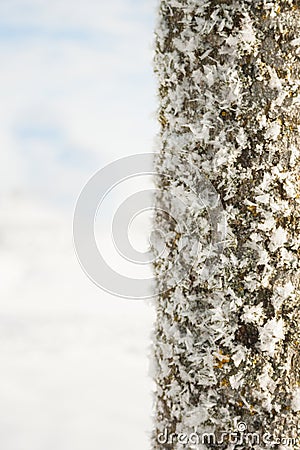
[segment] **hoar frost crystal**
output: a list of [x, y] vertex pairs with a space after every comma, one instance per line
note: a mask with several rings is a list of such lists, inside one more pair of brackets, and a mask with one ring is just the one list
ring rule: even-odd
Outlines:
[[[155, 69], [159, 85], [160, 150], [156, 164], [158, 172], [167, 176], [156, 199], [157, 207], [155, 226], [165, 231], [167, 252], [157, 258], [154, 264], [157, 282], [163, 292], [156, 301], [157, 316], [154, 333], [153, 358], [153, 371], [156, 384], [155, 429], [153, 436], [153, 449], [205, 448], [287, 448], [300, 449], [300, 440], [289, 447], [274, 442], [240, 446], [234, 443], [185, 445], [175, 442], [160, 443], [156, 437], [167, 429], [169, 433], [218, 432], [232, 429], [238, 421], [244, 422], [249, 430], [300, 439], [300, 335], [299, 305], [300, 153], [300, 1], [161, 0], [156, 35]], [[194, 210], [189, 167], [193, 163], [212, 184], [219, 195], [226, 216], [227, 228], [226, 246], [221, 255], [213, 260], [213, 270], [203, 271], [204, 262], [212, 252], [207, 209]], [[160, 211], [165, 210], [172, 216], [172, 197], [168, 194], [177, 189], [185, 197], [187, 206], [178, 216], [200, 243], [196, 253], [187, 240], [180, 246], [180, 227]], [[186, 276], [175, 287], [171, 278], [181, 277], [170, 269], [177, 258]]]

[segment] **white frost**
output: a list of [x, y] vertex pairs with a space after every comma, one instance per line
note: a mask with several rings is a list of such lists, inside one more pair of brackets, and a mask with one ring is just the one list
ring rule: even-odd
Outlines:
[[280, 226], [274, 230], [271, 236], [270, 249], [272, 251], [276, 251], [278, 248], [283, 246], [287, 241], [287, 233], [285, 229], [284, 229]]
[[297, 412], [300, 411], [300, 388], [297, 388], [294, 393], [293, 396], [291, 406], [293, 410], [293, 411]]
[[243, 374], [244, 373], [238, 373], [238, 374], [230, 376], [229, 379], [230, 384], [233, 389], [239, 389], [242, 385], [244, 381]]
[[269, 374], [268, 366], [267, 365], [264, 369], [262, 374], [258, 377], [259, 383], [261, 387], [264, 391], [273, 393], [275, 391], [276, 385], [276, 384]]
[[238, 367], [243, 360], [245, 359], [246, 355], [244, 347], [241, 346], [232, 356], [232, 360], [233, 360], [236, 367]]
[[274, 290], [274, 295], [271, 300], [275, 310], [277, 310], [281, 308], [283, 302], [292, 295], [295, 289], [294, 285], [289, 281], [289, 282], [284, 285], [275, 287]]
[[245, 306], [244, 308], [244, 312], [241, 317], [242, 320], [246, 323], [259, 323], [264, 317], [264, 312], [262, 304], [257, 304], [259, 305], [249, 306]]
[[261, 350], [267, 352], [270, 356], [274, 356], [276, 344], [282, 339], [284, 338], [284, 322], [282, 318], [279, 319], [273, 318], [266, 323], [263, 327], [260, 327], [260, 346]]
[[279, 122], [273, 122], [268, 128], [265, 134], [265, 138], [267, 139], [276, 140], [278, 137], [281, 131], [281, 126]]

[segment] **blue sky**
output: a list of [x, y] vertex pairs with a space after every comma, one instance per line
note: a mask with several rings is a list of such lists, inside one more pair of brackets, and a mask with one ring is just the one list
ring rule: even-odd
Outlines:
[[[88, 279], [81, 269], [75, 255], [72, 239], [72, 217], [76, 200], [83, 186], [96, 170], [122, 156], [153, 150], [156, 131], [155, 112], [156, 106], [154, 77], [152, 73], [152, 47], [156, 0], [0, 0], [0, 143], [0, 357], [1, 361], [0, 386], [0, 448], [7, 450], [99, 450], [138, 450], [148, 448], [151, 425], [151, 383], [148, 377], [148, 357], [153, 313], [145, 302], [126, 301], [103, 292]], [[100, 235], [105, 245], [110, 239], [109, 229], [102, 230], [100, 222]], [[123, 270], [110, 247], [105, 249], [117, 267]], [[124, 186], [115, 193], [115, 200], [130, 191]], [[145, 229], [140, 228], [140, 242], [144, 239]], [[137, 269], [133, 266], [128, 273], [135, 277]], [[108, 201], [107, 216], [111, 213], [112, 203]]]
[[0, 57], [3, 62], [1, 69], [0, 136], [3, 147], [0, 158], [0, 164], [5, 170], [0, 182], [2, 192], [8, 190], [31, 193], [59, 206], [68, 209], [72, 208], [82, 185], [95, 170], [112, 160], [124, 155], [152, 150], [155, 131], [155, 85], [151, 65], [155, 11], [155, 0], [72, 1], [11, 0], [0, 4]]

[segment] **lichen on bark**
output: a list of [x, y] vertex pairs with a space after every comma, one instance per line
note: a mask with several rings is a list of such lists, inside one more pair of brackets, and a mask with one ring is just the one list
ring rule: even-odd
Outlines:
[[[160, 135], [160, 148], [156, 168], [161, 175], [154, 223], [165, 232], [167, 252], [157, 256], [154, 266], [158, 286], [162, 292], [156, 301], [157, 316], [154, 331], [153, 357], [155, 386], [155, 428], [152, 441], [154, 449], [259, 448], [287, 448], [300, 449], [300, 309], [299, 303], [300, 201], [300, 10], [298, 1], [161, 0], [156, 35], [155, 71], [158, 78]], [[214, 263], [214, 270], [210, 277], [202, 277], [204, 263], [209, 252], [210, 238], [207, 228], [207, 210], [193, 211], [192, 194], [186, 181], [190, 176], [191, 162], [210, 181], [219, 194], [227, 223], [226, 246], [222, 254]], [[197, 446], [176, 441], [179, 434], [232, 431], [239, 421], [245, 423], [249, 432], [268, 433], [275, 438], [271, 441], [242, 446], [228, 441], [221, 444], [202, 443]], [[160, 211], [164, 210], [172, 215], [172, 195], [176, 196], [179, 190], [188, 206], [179, 213], [180, 221], [196, 235], [201, 245], [196, 256], [189, 244], [180, 247], [179, 227]], [[170, 268], [178, 256], [186, 276], [174, 287], [170, 281], [174, 274]], [[167, 430], [174, 435], [171, 442], [159, 442], [157, 436]], [[288, 447], [280, 438], [299, 438]]]

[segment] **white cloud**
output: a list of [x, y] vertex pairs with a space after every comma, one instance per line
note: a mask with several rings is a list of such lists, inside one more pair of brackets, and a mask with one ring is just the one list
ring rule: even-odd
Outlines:
[[[0, 84], [3, 88], [0, 110], [0, 132], [4, 140], [11, 143], [3, 149], [8, 160], [16, 159], [17, 163], [12, 162], [8, 172], [13, 172], [13, 167], [19, 166], [25, 172], [17, 178], [33, 180], [32, 172], [28, 175], [27, 171], [33, 161], [24, 148], [28, 143], [23, 143], [16, 134], [19, 129], [44, 120], [51, 126], [59, 130], [63, 138], [59, 145], [80, 150], [87, 161], [100, 165], [122, 155], [152, 150], [153, 145], [154, 127], [151, 115], [155, 108], [151, 61], [152, 26], [153, 16], [144, 14], [143, 9], [152, 2], [135, 3], [122, 1], [102, 2], [43, 2], [33, 0], [29, 2], [13, 2], [0, 5], [1, 20], [14, 30], [14, 39], [4, 33], [0, 42], [0, 58], [5, 61], [0, 74]], [[34, 167], [43, 159], [51, 172], [60, 174], [60, 168], [53, 158], [53, 143], [35, 141], [29, 142], [32, 147], [40, 146], [39, 157], [33, 151]], [[90, 39], [55, 37], [49, 33], [26, 34], [23, 30], [35, 29], [56, 30], [60, 25], [64, 31], [71, 25], [77, 29], [85, 29], [94, 36]], [[82, 177], [76, 175], [72, 160], [70, 168], [64, 167], [68, 189], [78, 193], [84, 178], [88, 175], [83, 170]], [[111, 30], [109, 40], [102, 31], [102, 23]], [[124, 25], [110, 27], [110, 22], [119, 22]], [[49, 188], [55, 188], [57, 184], [50, 183]], [[42, 188], [43, 195], [48, 191]], [[145, 16], [149, 22], [145, 24]]]
[[[72, 243], [70, 209], [87, 179], [101, 166], [124, 155], [147, 151], [153, 149], [154, 125], [151, 119], [155, 101], [151, 64], [151, 53], [155, 0], [50, 0], [12, 0], [0, 3], [0, 57], [3, 62], [0, 73], [1, 98], [0, 109], [1, 170], [0, 185], [0, 274], [0, 356], [2, 363], [0, 378], [0, 447], [6, 450], [39, 450], [49, 444], [52, 450], [113, 449], [138, 450], [147, 446], [151, 407], [150, 382], [147, 378], [147, 357], [146, 350], [152, 319], [150, 309], [142, 302], [122, 301], [102, 292], [87, 279], [76, 260]], [[68, 205], [60, 204], [61, 198], [67, 198]]]
[[132, 27], [135, 26], [142, 30], [143, 26], [140, 19], [149, 19], [149, 13], [151, 14], [155, 2], [147, 0], [115, 0], [108, 2], [104, 0], [63, 0], [65, 1], [55, 0], [48, 1], [40, 0], [10, 0], [10, 2], [1, 2], [0, 7], [0, 13], [1, 21], [9, 24], [13, 24], [17, 26], [36, 27], [45, 29], [50, 28], [67, 30], [70, 29], [86, 29], [89, 33], [102, 31], [112, 34], [120, 35], [126, 33], [132, 33]]

